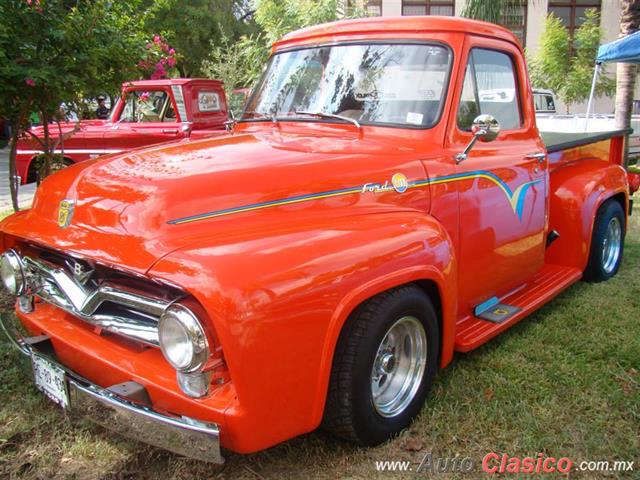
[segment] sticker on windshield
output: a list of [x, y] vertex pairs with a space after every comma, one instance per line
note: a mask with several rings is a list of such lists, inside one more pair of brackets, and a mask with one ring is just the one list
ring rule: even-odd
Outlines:
[[406, 118], [406, 123], [410, 124], [421, 125], [422, 125], [423, 121], [423, 114], [412, 112], [408, 112]]

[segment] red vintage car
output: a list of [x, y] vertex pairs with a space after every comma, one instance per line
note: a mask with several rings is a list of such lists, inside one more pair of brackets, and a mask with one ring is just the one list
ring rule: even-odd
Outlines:
[[264, 449], [320, 427], [363, 446], [381, 443], [407, 427], [422, 408], [436, 374], [453, 360], [454, 352], [468, 352], [493, 339], [581, 279], [596, 283], [614, 277], [621, 263], [628, 216], [632, 211], [626, 170], [621, 166], [625, 130], [600, 134], [539, 136], [522, 46], [510, 31], [492, 24], [450, 17], [406, 17], [353, 20], [308, 28], [288, 35], [275, 45], [271, 59], [232, 135], [162, 145], [83, 162], [47, 178], [38, 190], [33, 207], [0, 222], [3, 285], [17, 297], [16, 316], [28, 334], [20, 334], [13, 317], [3, 324], [35, 373], [35, 385], [57, 403], [124, 434], [187, 456], [222, 463], [221, 447], [242, 454]]
[[[222, 82], [208, 79], [167, 79], [129, 82], [123, 85], [123, 95], [114, 106], [109, 119], [80, 122], [80, 129], [56, 148], [55, 153], [61, 154], [68, 165], [107, 154], [114, 154], [144, 146], [191, 137], [199, 137], [224, 133], [228, 119], [227, 104]], [[40, 144], [28, 134], [19, 141], [16, 160], [18, 174], [24, 184], [36, 181], [37, 169], [33, 159], [42, 152]], [[51, 135], [58, 137], [74, 129], [75, 123], [61, 124], [61, 131], [55, 123], [50, 126]], [[43, 138], [43, 127], [31, 128], [31, 133]]]

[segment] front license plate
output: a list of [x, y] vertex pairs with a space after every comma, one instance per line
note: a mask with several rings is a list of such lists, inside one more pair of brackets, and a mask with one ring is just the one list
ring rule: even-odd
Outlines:
[[44, 393], [49, 398], [64, 408], [68, 408], [69, 402], [68, 397], [67, 384], [64, 371], [47, 360], [36, 355], [32, 355], [32, 363], [36, 387]]

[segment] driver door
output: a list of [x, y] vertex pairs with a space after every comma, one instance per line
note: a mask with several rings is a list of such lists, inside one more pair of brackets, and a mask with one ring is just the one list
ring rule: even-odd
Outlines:
[[547, 165], [545, 157], [537, 155], [545, 151], [535, 127], [533, 107], [527, 93], [528, 85], [521, 54], [513, 45], [489, 39], [472, 39], [461, 85], [456, 116], [453, 120], [452, 149], [461, 152], [472, 139], [471, 125], [476, 115], [489, 114], [496, 118], [501, 126], [500, 135], [490, 143], [477, 142], [466, 159], [456, 166], [457, 187], [459, 202], [459, 311], [470, 313], [478, 305], [495, 296], [499, 298], [521, 285], [543, 266], [545, 246]]
[[119, 119], [105, 135], [105, 149], [128, 149], [160, 143], [183, 138], [185, 134], [182, 130], [176, 113], [176, 109], [169, 90], [158, 89], [154, 90], [134, 90], [127, 92]]

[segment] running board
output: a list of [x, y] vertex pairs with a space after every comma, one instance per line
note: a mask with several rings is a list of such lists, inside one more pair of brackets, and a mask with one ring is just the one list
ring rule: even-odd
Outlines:
[[[475, 349], [496, 336], [539, 308], [581, 278], [583, 273], [575, 268], [547, 264], [535, 275], [531, 279], [524, 287], [519, 289], [509, 296], [504, 298], [499, 301], [492, 299], [475, 308], [474, 316], [468, 316], [458, 323], [456, 327], [455, 344], [455, 351], [465, 352]], [[497, 316], [490, 315], [495, 309], [500, 310]]]

